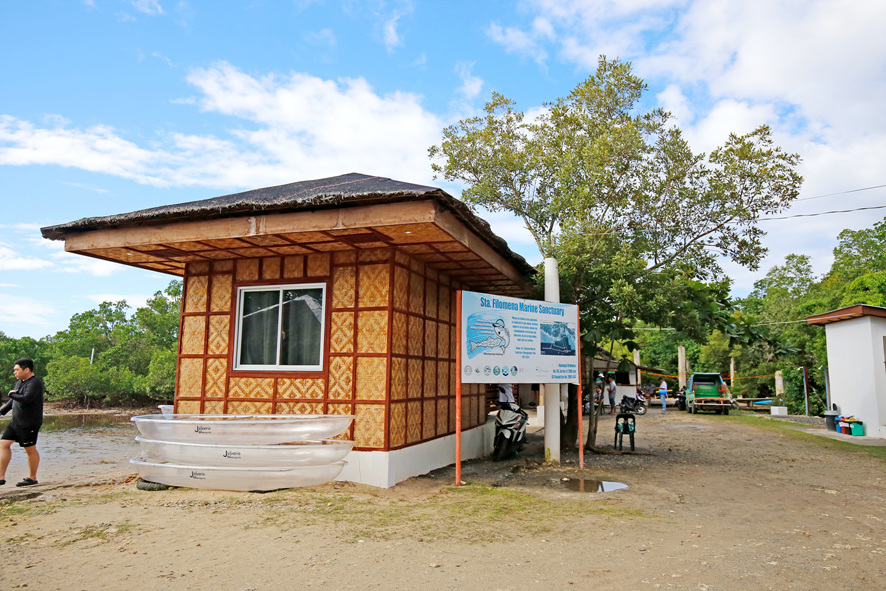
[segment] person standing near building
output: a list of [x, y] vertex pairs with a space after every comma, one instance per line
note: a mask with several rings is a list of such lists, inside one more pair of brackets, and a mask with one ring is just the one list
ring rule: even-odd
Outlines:
[[659, 393], [661, 401], [662, 407], [662, 411], [666, 413], [667, 407], [667, 403], [666, 401], [668, 386], [667, 382], [663, 378], [660, 384], [659, 389]]
[[610, 406], [610, 414], [615, 414], [616, 410], [615, 404], [616, 392], [616, 387], [615, 378], [610, 376], [608, 379], [608, 382], [606, 386], [606, 390], [608, 395]]
[[34, 362], [27, 357], [15, 361], [13, 372], [17, 380], [14, 389], [9, 392], [9, 399], [0, 409], [0, 415], [5, 415], [12, 409], [12, 419], [0, 437], [0, 485], [5, 485], [6, 471], [11, 459], [11, 445], [16, 442], [25, 449], [30, 475], [21, 481], [16, 486], [29, 486], [38, 484], [37, 475], [40, 457], [36, 447], [37, 437], [43, 421], [43, 405], [44, 387], [41, 379], [34, 374]]

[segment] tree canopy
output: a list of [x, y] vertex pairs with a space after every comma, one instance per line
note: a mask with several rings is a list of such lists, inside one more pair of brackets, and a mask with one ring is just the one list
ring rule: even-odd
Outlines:
[[[557, 99], [532, 118], [517, 109], [513, 101], [494, 93], [482, 116], [472, 117], [444, 129], [441, 145], [429, 149], [435, 174], [467, 185], [461, 198], [472, 207], [510, 211], [522, 219], [542, 254], [560, 260], [562, 297], [581, 306], [583, 326], [595, 333], [592, 339], [627, 338], [635, 320], [698, 331], [710, 306], [724, 304], [729, 284], [717, 261], [723, 256], [754, 270], [765, 253], [758, 218], [784, 210], [797, 196], [802, 179], [796, 171], [800, 158], [776, 147], [766, 125], [744, 135], [730, 134], [722, 146], [707, 154], [693, 152], [669, 113], [659, 109], [642, 110], [647, 85], [632, 72], [631, 64], [600, 57], [597, 70], [564, 98]], [[699, 306], [679, 305], [689, 299]]]
[[[0, 333], [0, 357], [10, 369], [15, 359], [26, 356], [34, 359], [36, 373], [45, 379], [49, 400], [71, 400], [83, 404], [129, 404], [170, 400], [174, 394], [177, 344], [181, 301], [181, 281], [172, 281], [164, 291], [155, 293], [144, 306], [131, 312], [125, 301], [100, 303], [97, 308], [73, 315], [66, 329], [38, 341], [28, 337], [13, 339]], [[14, 379], [10, 373], [3, 378], [12, 386]]]
[[[670, 114], [660, 109], [643, 110], [646, 83], [632, 72], [632, 64], [600, 57], [596, 72], [577, 85], [567, 96], [553, 101], [532, 117], [518, 110], [514, 101], [495, 93], [485, 107], [484, 115], [465, 119], [444, 129], [442, 143], [428, 149], [435, 175], [466, 185], [461, 198], [472, 207], [511, 212], [523, 220], [543, 256], [558, 258], [562, 300], [579, 305], [586, 353], [591, 355], [602, 340], [624, 340], [634, 349], [633, 328], [638, 322], [677, 328], [696, 337], [721, 327], [737, 336], [740, 328], [751, 328], [729, 320], [728, 281], [718, 263], [722, 256], [755, 270], [766, 251], [758, 218], [784, 210], [797, 197], [802, 180], [796, 170], [801, 158], [774, 145], [770, 128], [763, 126], [743, 135], [730, 134], [721, 146], [707, 154], [694, 152]], [[756, 334], [748, 329], [745, 339]]]

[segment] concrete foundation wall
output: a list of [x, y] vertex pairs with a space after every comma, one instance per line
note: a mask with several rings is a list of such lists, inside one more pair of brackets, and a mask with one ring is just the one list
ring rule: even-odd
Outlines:
[[[337, 480], [366, 484], [382, 488], [389, 488], [411, 477], [425, 474], [433, 470], [453, 464], [455, 460], [455, 434], [405, 448], [388, 452], [376, 451], [352, 451], [345, 459], [347, 464]], [[485, 424], [463, 432], [461, 455], [463, 461], [492, 454], [495, 431], [494, 420], [490, 420]]]

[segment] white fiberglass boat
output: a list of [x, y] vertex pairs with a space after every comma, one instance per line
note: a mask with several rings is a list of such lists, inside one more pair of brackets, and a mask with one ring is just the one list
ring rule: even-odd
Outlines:
[[147, 481], [178, 487], [198, 488], [239, 491], [264, 491], [320, 485], [335, 479], [344, 467], [345, 462], [341, 461], [319, 466], [301, 466], [268, 468], [250, 467], [215, 467], [156, 462], [146, 458], [135, 458], [130, 461], [136, 468], [141, 478]]
[[343, 459], [351, 450], [353, 441], [334, 440], [293, 442], [273, 445], [235, 445], [162, 441], [136, 437], [140, 444], [143, 455], [154, 461], [190, 465], [228, 467], [276, 467], [317, 466], [333, 463]]
[[165, 442], [204, 443], [227, 445], [267, 445], [303, 441], [317, 441], [331, 438], [345, 431], [352, 422], [354, 415], [198, 415], [177, 414], [173, 415], [145, 415], [132, 417], [141, 435], [146, 439]]

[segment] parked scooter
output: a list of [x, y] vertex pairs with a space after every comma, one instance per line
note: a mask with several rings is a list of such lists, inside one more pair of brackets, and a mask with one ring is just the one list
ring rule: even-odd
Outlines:
[[500, 409], [496, 419], [496, 433], [492, 458], [496, 461], [504, 459], [520, 451], [525, 447], [526, 435], [526, 428], [529, 415], [514, 403], [499, 402]]
[[633, 397], [623, 396], [620, 403], [620, 413], [629, 413], [637, 415], [643, 415], [647, 413], [647, 408], [645, 398], [639, 391], [636, 398]]
[[684, 411], [687, 409], [686, 402], [686, 386], [684, 386], [675, 394], [676, 400], [676, 405], [679, 410]]

